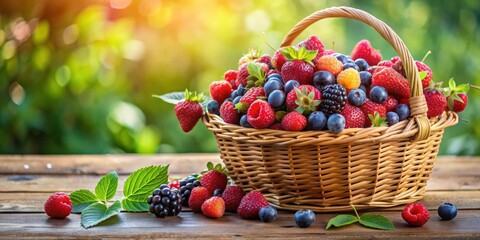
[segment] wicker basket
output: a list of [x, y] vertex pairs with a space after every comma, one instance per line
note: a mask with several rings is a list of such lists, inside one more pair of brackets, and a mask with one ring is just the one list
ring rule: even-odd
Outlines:
[[394, 31], [382, 21], [363, 11], [347, 7], [335, 7], [316, 12], [302, 20], [288, 33], [281, 46], [288, 46], [308, 26], [320, 19], [338, 17], [355, 19], [371, 26], [392, 45], [403, 61], [407, 77], [411, 84], [411, 95], [410, 104], [412, 117], [390, 127], [380, 127], [347, 129], [338, 134], [334, 134], [327, 131], [314, 131], [292, 132], [279, 130], [246, 128], [226, 123], [216, 115], [209, 114], [203, 118], [203, 122], [215, 135], [221, 157], [235, 183], [247, 191], [260, 190], [271, 204], [281, 209], [295, 210], [305, 208], [320, 212], [349, 210], [352, 204], [361, 209], [379, 207], [387, 207], [414, 202], [424, 197], [426, 184], [435, 162], [444, 129], [457, 123], [459, 118], [454, 112], [446, 112], [439, 117], [432, 119], [426, 117], [427, 108], [418, 71], [410, 53], [402, 41]]

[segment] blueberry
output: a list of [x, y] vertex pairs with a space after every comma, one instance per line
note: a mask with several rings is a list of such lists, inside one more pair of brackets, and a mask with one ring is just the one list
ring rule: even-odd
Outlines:
[[327, 126], [330, 131], [334, 133], [339, 133], [344, 130], [345, 126], [345, 119], [343, 116], [343, 115], [335, 113], [335, 114], [330, 115], [327, 121]]
[[397, 113], [399, 117], [399, 121], [401, 121], [407, 119], [410, 115], [410, 110], [408, 106], [409, 105], [403, 104], [398, 104], [396, 109], [396, 113]]
[[370, 98], [373, 102], [380, 103], [384, 103], [386, 100], [388, 96], [388, 94], [384, 87], [379, 86], [375, 86], [371, 88], [370, 93]]
[[233, 105], [237, 105], [235, 104], [239, 103], [240, 99], [244, 96], [239, 96], [235, 97], [235, 98], [232, 102]]
[[438, 215], [444, 220], [450, 220], [456, 217], [457, 213], [457, 207], [454, 205], [450, 203], [443, 203], [439, 206], [438, 211]]
[[365, 86], [364, 85], [360, 85], [358, 89], [363, 91], [365, 94], [366, 96], [367, 91]]
[[290, 80], [286, 82], [284, 87], [285, 91], [286, 95], [287, 94], [296, 87], [300, 86], [299, 82], [295, 80]]
[[360, 89], [354, 89], [350, 91], [348, 95], [348, 100], [350, 104], [355, 106], [359, 107], [364, 103], [366, 99], [366, 95], [364, 91]]
[[219, 115], [219, 103], [215, 100], [210, 100], [207, 104], [207, 111], [210, 113], [214, 114]]
[[280, 74], [276, 73], [275, 73], [268, 75], [266, 79], [266, 82], [271, 81], [277, 81], [283, 84], [283, 80]]
[[194, 186], [193, 183], [187, 183], [185, 187], [189, 189], [193, 189]]
[[239, 97], [238, 92], [237, 90], [233, 90], [231, 93], [230, 98], [233, 99], [235, 99], [238, 95]]
[[195, 179], [193, 182], [193, 186], [196, 187], [200, 186], [201, 184], [199, 180]]
[[321, 130], [324, 128], [325, 128], [327, 122], [327, 118], [325, 114], [324, 113], [320, 111], [316, 111], [311, 113], [308, 118], [308, 127], [313, 130]]
[[386, 116], [387, 121], [389, 126], [391, 126], [399, 122], [399, 117], [397, 113], [395, 112], [388, 112]]
[[318, 71], [314, 74], [313, 79], [313, 85], [318, 89], [322, 89], [326, 86], [335, 84], [336, 82], [335, 78], [333, 74], [327, 71]]
[[354, 63], [350, 62], [347, 62], [345, 65], [344, 63], [343, 70], [349, 69], [347, 68], [352, 68], [358, 71], [359, 71], [359, 67]]
[[252, 128], [251, 124], [247, 121], [247, 116], [245, 113], [240, 119], [240, 126], [248, 128]]
[[309, 210], [302, 209], [295, 212], [294, 218], [295, 222], [298, 226], [302, 228], [306, 228], [308, 227], [316, 221], [315, 213], [313, 211]]
[[268, 97], [273, 91], [277, 90], [281, 90], [283, 87], [282, 83], [278, 81], [269, 81], [265, 83], [264, 87], [265, 95]]
[[354, 63], [358, 66], [360, 71], [364, 71], [368, 69], [369, 66], [367, 62], [365, 62], [367, 61], [361, 58], [359, 58], [355, 60]]
[[262, 207], [259, 212], [259, 217], [262, 222], [271, 222], [275, 220], [277, 216], [277, 211], [274, 207], [270, 206], [265, 206], [267, 207]]
[[243, 96], [245, 92], [245, 91], [244, 87], [241, 83], [237, 88], [236, 90], [238, 95], [239, 96]]
[[346, 64], [348, 60], [348, 59], [345, 55], [341, 54], [339, 54], [336, 56], [337, 60], [340, 60], [338, 61], [342, 62], [342, 64]]
[[360, 71], [359, 73], [361, 81], [361, 85], [366, 86], [364, 87], [368, 87], [371, 86], [371, 82], [372, 74], [370, 72], [366, 71]]
[[276, 108], [280, 107], [284, 104], [286, 97], [284, 92], [280, 90], [274, 90], [268, 97], [268, 102], [272, 107]]
[[222, 190], [220, 189], [215, 189], [213, 193], [213, 196], [222, 196]]

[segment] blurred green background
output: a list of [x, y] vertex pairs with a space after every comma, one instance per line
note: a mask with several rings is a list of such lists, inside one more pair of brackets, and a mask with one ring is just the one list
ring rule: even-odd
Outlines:
[[[302, 1], [168, 0], [1, 0], [0, 8], [0, 154], [119, 153], [217, 152], [213, 135], [201, 123], [189, 134], [183, 133], [174, 115], [173, 106], [151, 96], [186, 89], [207, 92], [209, 83], [221, 79], [225, 70], [237, 68], [238, 59], [251, 48], [257, 48], [268, 54], [273, 53], [262, 37], [263, 31], [270, 45], [278, 47], [284, 36], [294, 24], [314, 11], [337, 5], [344, 5], [363, 9], [383, 20], [397, 32], [409, 48], [414, 58], [420, 60], [429, 49], [432, 53], [425, 62], [433, 69], [435, 81], [446, 81], [453, 76], [457, 82], [480, 85], [480, 27], [480, 0], [353, 1], [341, 0], [329, 1], [307, 0]], [[339, 19], [327, 19], [315, 24], [302, 34], [297, 42], [316, 33], [328, 47], [349, 54], [355, 43], [364, 38], [369, 39], [374, 47], [381, 50], [385, 59], [396, 55], [386, 41], [366, 25], [349, 20]], [[446, 130], [441, 148], [441, 154], [480, 155], [480, 114], [476, 113], [480, 106], [479, 91], [471, 90], [469, 106], [460, 116], [464, 121]]]

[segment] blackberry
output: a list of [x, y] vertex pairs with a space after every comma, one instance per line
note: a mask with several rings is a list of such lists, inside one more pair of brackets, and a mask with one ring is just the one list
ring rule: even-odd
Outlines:
[[151, 196], [149, 196], [147, 201], [150, 205], [149, 209], [151, 213], [155, 214], [156, 217], [163, 218], [167, 216], [175, 216], [179, 214], [182, 209], [182, 205], [180, 204], [181, 200], [181, 195], [179, 190], [174, 188], [175, 189], [171, 189], [168, 185], [163, 184], [160, 188], [154, 190]]
[[319, 106], [319, 111], [321, 111], [327, 115], [328, 116], [335, 113], [340, 113], [344, 109], [347, 99], [346, 89], [342, 86], [338, 84], [332, 84], [334, 85], [329, 85], [325, 87], [322, 91], [322, 98], [321, 102]]
[[197, 180], [196, 176], [198, 175], [194, 174], [189, 176], [183, 180], [180, 181], [180, 190], [181, 198], [180, 196], [181, 204], [181, 205], [185, 207], [189, 207], [188, 203], [191, 192], [194, 187], [202, 186], [199, 180]]

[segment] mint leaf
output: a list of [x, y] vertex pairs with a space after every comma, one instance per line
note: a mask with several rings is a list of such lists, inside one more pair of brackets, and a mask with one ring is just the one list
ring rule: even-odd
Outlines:
[[121, 200], [122, 207], [125, 211], [134, 212], [144, 212], [149, 211], [149, 204], [145, 201], [141, 201], [131, 200], [127, 198], [125, 198]]
[[114, 171], [112, 171], [107, 174], [101, 178], [101, 179], [97, 184], [95, 189], [95, 193], [99, 200], [106, 202], [114, 197], [115, 194], [117, 189], [118, 183], [118, 174]]
[[175, 104], [176, 104], [182, 100], [185, 99], [185, 92], [173, 92], [169, 93], [161, 95], [152, 95], [152, 97], [159, 98], [168, 103]]
[[72, 212], [74, 213], [78, 213], [82, 212], [82, 210], [86, 208], [92, 204], [97, 203], [99, 200], [95, 194], [89, 190], [85, 189], [80, 189], [70, 193], [70, 195], [69, 196], [71, 200], [72, 204]]
[[102, 203], [95, 203], [91, 205], [82, 211], [81, 218], [81, 224], [84, 228], [88, 228], [94, 226], [103, 221], [113, 216], [118, 214], [121, 210], [121, 205], [119, 200], [116, 201], [116, 202], [109, 207]]
[[384, 230], [395, 230], [395, 227], [393, 223], [387, 218], [383, 216], [374, 214], [366, 213], [360, 217], [359, 223], [367, 227]]
[[142, 168], [137, 170], [130, 175], [126, 180], [124, 184], [123, 193], [125, 198], [136, 201], [142, 201], [146, 202], [148, 197], [154, 189], [159, 187], [160, 185], [168, 182], [168, 165], [166, 166], [151, 166]]
[[329, 229], [331, 226], [338, 227], [349, 225], [355, 223], [359, 221], [359, 220], [356, 216], [350, 215], [339, 215], [335, 217], [331, 219], [330, 219], [327, 225], [326, 229]]

